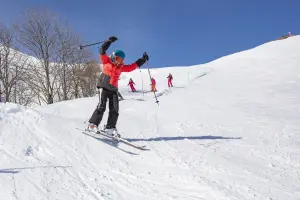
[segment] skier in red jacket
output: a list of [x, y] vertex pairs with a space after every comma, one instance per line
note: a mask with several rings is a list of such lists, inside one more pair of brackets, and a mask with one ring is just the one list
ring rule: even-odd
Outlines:
[[167, 78], [168, 78], [168, 87], [173, 87], [173, 86], [172, 82], [173, 78], [171, 74], [170, 72]]
[[156, 82], [154, 78], [152, 76], [151, 81], [151, 86], [150, 84], [151, 88], [151, 92], [152, 91], [156, 92], [157, 91], [156, 88]]
[[144, 53], [142, 58], [140, 58], [135, 62], [129, 65], [122, 64], [125, 57], [125, 53], [121, 50], [117, 50], [109, 56], [107, 56], [106, 52], [110, 45], [118, 39], [114, 35], [106, 41], [103, 44], [99, 49], [100, 57], [103, 65], [103, 69], [98, 81], [97, 88], [102, 88], [101, 96], [100, 101], [98, 105], [92, 115], [89, 121], [89, 126], [87, 130], [98, 131], [98, 126], [102, 119], [104, 113], [106, 109], [107, 100], [109, 100], [109, 113], [107, 123], [105, 129], [106, 133], [111, 135], [120, 136], [117, 131], [116, 128], [117, 121], [119, 114], [118, 86], [118, 81], [120, 76], [122, 72], [130, 72], [134, 70], [138, 67], [141, 67], [145, 62], [149, 60], [147, 53]]
[[131, 77], [128, 84], [130, 87], [132, 92], [136, 92], [136, 90], [134, 86], [135, 84], [133, 80], [132, 79]]

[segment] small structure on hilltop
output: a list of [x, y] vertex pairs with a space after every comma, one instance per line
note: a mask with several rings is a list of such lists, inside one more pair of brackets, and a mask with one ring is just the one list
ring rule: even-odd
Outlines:
[[290, 33], [292, 32], [288, 32], [288, 34], [286, 35], [284, 35], [276, 39], [277, 40], [281, 40], [286, 39], [290, 37], [295, 36]]

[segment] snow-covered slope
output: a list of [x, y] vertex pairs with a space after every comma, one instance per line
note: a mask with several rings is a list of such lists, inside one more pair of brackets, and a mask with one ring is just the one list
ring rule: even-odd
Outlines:
[[[42, 107], [28, 108], [12, 104], [0, 104], [0, 178], [0, 199], [39, 200], [44, 199], [174, 199], [239, 200], [243, 199], [294, 200], [300, 199], [300, 90], [300, 37], [295, 37], [284, 40], [268, 43], [253, 49], [225, 57], [204, 65], [195, 66], [158, 69], [150, 70], [158, 83], [159, 107], [149, 89], [148, 71], [144, 69], [122, 75], [120, 91], [127, 100], [120, 102], [120, 115], [118, 125], [119, 130], [124, 137], [133, 142], [146, 145], [150, 151], [141, 151], [123, 144], [115, 145], [86, 136], [75, 128], [84, 128], [97, 103], [97, 97], [73, 100]], [[127, 81], [131, 76], [135, 82], [139, 92], [134, 94], [128, 91]], [[174, 78], [174, 88], [168, 89], [166, 76], [171, 72]], [[102, 123], [107, 120], [107, 112]]]

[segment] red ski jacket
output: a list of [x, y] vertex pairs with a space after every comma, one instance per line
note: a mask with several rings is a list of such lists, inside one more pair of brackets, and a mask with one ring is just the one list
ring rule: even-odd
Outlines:
[[135, 63], [129, 65], [125, 65], [123, 64], [119, 66], [115, 65], [105, 53], [104, 55], [100, 55], [100, 58], [103, 64], [102, 74], [101, 74], [100, 78], [101, 84], [101, 88], [105, 88], [109, 90], [116, 91], [118, 88], [118, 81], [120, 76], [122, 72], [130, 72], [134, 70], [139, 66], [137, 65], [139, 64]]
[[128, 85], [134, 85], [135, 84], [134, 81], [129, 81]]
[[151, 79], [151, 83], [152, 85], [156, 85], [156, 83], [155, 79]]

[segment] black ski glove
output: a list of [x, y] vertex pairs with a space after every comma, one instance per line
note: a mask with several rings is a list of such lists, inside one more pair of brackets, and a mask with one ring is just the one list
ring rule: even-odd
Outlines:
[[143, 57], [138, 59], [136, 62], [139, 68], [147, 61], [149, 60], [149, 57], [146, 52], [143, 54]]
[[144, 58], [147, 62], [149, 59], [149, 57], [146, 52], [143, 54], [143, 60]]
[[116, 38], [118, 37], [112, 36], [110, 38], [109, 36], [109, 41], [114, 42], [119, 39]]
[[106, 54], [107, 49], [110, 47], [111, 43], [111, 41], [107, 40], [107, 41], [103, 43], [101, 47], [100, 46], [99, 51], [100, 55], [102, 55]]
[[110, 36], [112, 37], [109, 37], [109, 39], [103, 43], [103, 44], [99, 49], [99, 51], [100, 55], [104, 55], [109, 47], [110, 47], [111, 43], [116, 41], [117, 39], [118, 38], [114, 36]]

